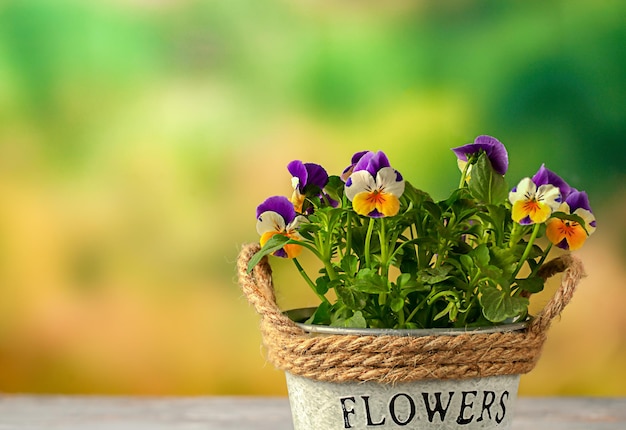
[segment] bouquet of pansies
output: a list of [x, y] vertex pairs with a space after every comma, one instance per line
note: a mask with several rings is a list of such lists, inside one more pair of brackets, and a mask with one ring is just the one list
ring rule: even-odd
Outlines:
[[[544, 280], [538, 274], [553, 245], [568, 250], [579, 249], [597, 226], [586, 193], [573, 188], [543, 165], [534, 176], [524, 178], [510, 190], [504, 176], [508, 167], [508, 154], [502, 143], [490, 136], [478, 136], [474, 142], [454, 149], [461, 172], [459, 187], [447, 199], [436, 202], [425, 192], [414, 187], [392, 166], [384, 153], [367, 151], [355, 153], [350, 164], [340, 176], [329, 176], [322, 166], [297, 160], [287, 164], [293, 190], [291, 197], [271, 196], [257, 207], [256, 216], [261, 248], [248, 265], [249, 271], [266, 255], [289, 258], [321, 302], [307, 323], [346, 327], [399, 328], [472, 327], [524, 321], [528, 318], [529, 296], [544, 289]], [[320, 261], [320, 271], [311, 277], [297, 259], [304, 248]]]

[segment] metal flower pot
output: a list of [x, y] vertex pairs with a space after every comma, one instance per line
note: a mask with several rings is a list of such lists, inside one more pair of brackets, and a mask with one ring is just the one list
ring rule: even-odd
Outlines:
[[287, 316], [276, 304], [270, 266], [265, 258], [248, 273], [248, 262], [259, 249], [258, 245], [246, 245], [238, 258], [239, 282], [246, 297], [260, 316], [260, 327], [269, 362], [286, 373], [295, 430], [368, 429], [505, 429], [511, 426], [520, 375], [532, 370], [539, 358], [551, 322], [569, 302], [584, 271], [582, 262], [566, 254], [545, 264], [539, 274], [545, 279], [562, 272], [561, 285], [542, 311], [527, 324], [513, 324], [474, 330], [399, 330], [345, 329], [297, 324], [298, 317], [291, 312]]
[[[295, 430], [324, 429], [398, 429], [404, 427], [413, 429], [506, 429], [510, 427], [515, 405], [520, 375], [502, 375], [465, 379], [429, 379], [393, 384], [373, 382], [327, 382], [294, 375], [286, 371], [286, 377]], [[432, 329], [414, 330], [358, 329], [317, 326], [295, 323], [312, 336], [342, 335], [409, 336], [415, 337], [430, 336], [450, 336], [469, 333], [464, 329]], [[472, 333], [480, 334], [524, 330], [526, 323], [518, 323], [472, 330]], [[285, 313], [292, 319], [297, 321], [309, 314], [310, 309], [298, 309]]]

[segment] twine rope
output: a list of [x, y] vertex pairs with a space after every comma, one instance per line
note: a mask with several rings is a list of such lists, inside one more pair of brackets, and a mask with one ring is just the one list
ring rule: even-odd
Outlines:
[[520, 374], [529, 372], [536, 364], [552, 320], [559, 315], [571, 299], [579, 282], [585, 275], [582, 263], [572, 255], [564, 255], [545, 264], [539, 272], [540, 276], [546, 279], [563, 272], [561, 285], [542, 311], [524, 330], [487, 334], [471, 333], [456, 335], [434, 335], [419, 337], [384, 335], [336, 335], [312, 336], [300, 328], [278, 308], [274, 293], [271, 268], [266, 257], [248, 274], [247, 269], [248, 262], [261, 247], [257, 244], [243, 245], [237, 263], [237, 267], [240, 285], [247, 299], [261, 317], [261, 331], [268, 359], [275, 367], [293, 374], [317, 380], [335, 382], [374, 381], [382, 383], [394, 383], [428, 379], [461, 379], [499, 375]]

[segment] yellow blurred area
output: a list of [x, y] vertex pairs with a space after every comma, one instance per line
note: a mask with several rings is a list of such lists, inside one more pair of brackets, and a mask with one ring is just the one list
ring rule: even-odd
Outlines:
[[[337, 175], [357, 150], [382, 149], [407, 179], [441, 199], [459, 182], [456, 162], [449, 148], [470, 142], [477, 134], [493, 134], [507, 146], [511, 159], [510, 182], [533, 174], [543, 161], [578, 188], [588, 190], [599, 228], [579, 253], [588, 275], [560, 320], [554, 322], [539, 366], [522, 380], [520, 394], [626, 395], [626, 329], [624, 163], [625, 88], [623, 47], [622, 2], [557, 2], [552, 6], [512, 2], [507, 6], [476, 1], [459, 2], [457, 6], [395, 1], [385, 6], [374, 2], [200, 1], [139, 2], [15, 0], [0, 4], [0, 392], [142, 394], [286, 394], [283, 374], [264, 361], [257, 318], [236, 284], [235, 259], [242, 243], [258, 241], [253, 211], [267, 196], [291, 192], [286, 165], [293, 159], [320, 163]], [[272, 259], [279, 302], [285, 309], [316, 304], [290, 262]], [[546, 302], [556, 286], [552, 284], [532, 302], [536, 311]]]

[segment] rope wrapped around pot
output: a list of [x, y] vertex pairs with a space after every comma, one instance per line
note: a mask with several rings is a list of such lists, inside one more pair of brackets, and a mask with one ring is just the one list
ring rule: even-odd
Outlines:
[[358, 381], [375, 381], [381, 383], [393, 383], [429, 379], [461, 379], [488, 376], [526, 373], [533, 369], [540, 355], [547, 331], [553, 318], [557, 316], [569, 302], [581, 278], [585, 276], [582, 262], [571, 255], [564, 255], [549, 262], [542, 267], [540, 275], [545, 279], [563, 272], [561, 285], [542, 311], [522, 330], [492, 333], [472, 333], [449, 335], [431, 335], [418, 337], [386, 335], [335, 335], [313, 336], [301, 329], [278, 308], [273, 288], [271, 267], [265, 257], [249, 274], [247, 270], [248, 262], [260, 248], [258, 244], [244, 245], [239, 255], [237, 266], [240, 285], [247, 299], [261, 316], [261, 330], [268, 360], [276, 367], [292, 374], [322, 381], [339, 382]]

